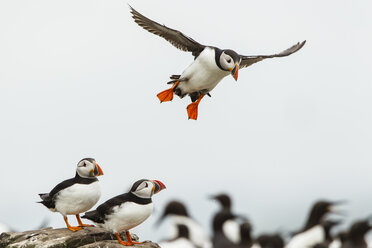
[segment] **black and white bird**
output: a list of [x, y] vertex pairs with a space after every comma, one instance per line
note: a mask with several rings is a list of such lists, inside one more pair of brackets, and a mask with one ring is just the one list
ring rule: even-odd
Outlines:
[[326, 201], [318, 201], [313, 205], [306, 223], [303, 229], [295, 234], [290, 240], [285, 248], [295, 248], [312, 247], [325, 241], [326, 241], [327, 222], [326, 222], [325, 218], [328, 213], [337, 213], [334, 208], [336, 205], [343, 204], [343, 201], [334, 202]]
[[[80, 230], [85, 226], [92, 226], [83, 224], [80, 218], [79, 214], [87, 211], [93, 207], [97, 203], [101, 196], [101, 192], [97, 177], [103, 175], [103, 171], [93, 158], [83, 158], [77, 165], [76, 173], [75, 177], [64, 181], [55, 186], [49, 193], [38, 194], [42, 200], [41, 203], [53, 212], [58, 212], [62, 214], [68, 229], [72, 231]], [[71, 226], [68, 221], [67, 215], [75, 215], [77, 219], [79, 226]]]
[[173, 93], [182, 98], [188, 94], [193, 102], [187, 108], [188, 115], [189, 119], [197, 120], [198, 112], [198, 105], [204, 96], [209, 94], [223, 78], [231, 74], [236, 81], [238, 78], [238, 72], [239, 68], [245, 68], [255, 63], [268, 58], [281, 57], [287, 56], [296, 52], [303, 47], [305, 41], [296, 44], [280, 53], [271, 55], [261, 55], [249, 56], [241, 55], [230, 49], [221, 49], [216, 47], [201, 44], [177, 30], [169, 28], [154, 21], [144, 16], [130, 6], [132, 15], [136, 23], [148, 31], [163, 38], [179, 49], [184, 51], [191, 52], [195, 59], [193, 63], [183, 71], [182, 75], [172, 75], [169, 84], [173, 84], [172, 88], [159, 93], [157, 96], [161, 102], [170, 101], [173, 99]]
[[162, 248], [198, 248], [198, 246], [195, 246], [193, 242], [191, 241], [190, 237], [190, 233], [189, 228], [185, 225], [180, 224], [176, 226], [177, 230], [177, 236], [171, 240], [159, 242], [159, 246]]
[[[225, 237], [235, 244], [238, 244], [241, 240], [240, 226], [241, 222], [239, 219], [235, 218], [231, 218], [223, 222], [222, 230], [224, 234]], [[234, 217], [235, 216], [236, 216], [232, 211], [232, 202], [231, 198], [228, 194], [224, 193], [219, 194], [211, 197], [211, 199], [215, 200], [220, 204], [220, 208], [219, 212], [215, 215], [213, 219], [213, 224], [216, 220], [214, 219], [218, 218], [219, 213], [224, 212], [232, 213]]]
[[367, 243], [365, 239], [366, 234], [372, 229], [372, 224], [370, 219], [366, 219], [368, 220], [363, 220], [354, 222], [347, 233], [345, 240], [343, 240], [341, 248], [366, 248], [368, 247]]
[[[212, 223], [213, 236], [212, 239], [213, 247], [216, 248], [230, 248], [235, 247], [237, 246], [239, 242], [232, 242], [226, 235], [224, 228], [225, 223], [229, 221], [235, 221], [238, 217], [230, 212], [228, 211], [219, 211], [214, 217]], [[240, 231], [240, 225], [239, 227], [239, 233]]]
[[[147, 219], [152, 213], [153, 209], [152, 196], [157, 193], [166, 188], [162, 182], [155, 180], [142, 179], [135, 182], [128, 193], [121, 194], [108, 200], [104, 203], [97, 207], [97, 209], [86, 213], [82, 217], [90, 220], [94, 222], [98, 225], [110, 231], [115, 234], [120, 244], [127, 246], [139, 243], [141, 243], [132, 241], [129, 230], [139, 225]], [[126, 231], [127, 242], [122, 241], [119, 235], [120, 231]]]
[[189, 214], [184, 203], [176, 200], [168, 202], [165, 208], [157, 223], [160, 224], [164, 219], [169, 218], [171, 226], [170, 230], [170, 234], [168, 238], [172, 240], [179, 235], [179, 226], [186, 226], [189, 233], [190, 239], [197, 247], [206, 248], [210, 248], [212, 245], [210, 239], [205, 231], [202, 226], [193, 219]]

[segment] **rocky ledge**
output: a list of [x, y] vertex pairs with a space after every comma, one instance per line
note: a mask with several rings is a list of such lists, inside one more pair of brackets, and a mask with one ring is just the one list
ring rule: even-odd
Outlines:
[[[78, 247], [83, 248], [123, 248], [124, 246], [119, 244], [114, 235], [101, 228], [95, 227], [85, 227], [84, 229], [76, 232], [72, 232], [67, 229], [57, 229], [47, 228], [39, 230], [20, 232], [5, 232], [0, 235], [0, 248], [43, 248], [74, 248]], [[150, 241], [146, 241], [142, 244], [138, 244], [131, 247], [139, 248], [161, 248], [157, 244]], [[123, 241], [126, 241], [125, 233], [121, 233], [120, 235]], [[138, 237], [132, 234], [132, 241], [138, 241]]]

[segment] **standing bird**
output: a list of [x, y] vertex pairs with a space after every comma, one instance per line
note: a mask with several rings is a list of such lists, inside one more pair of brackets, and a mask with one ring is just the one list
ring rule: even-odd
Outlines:
[[[49, 193], [38, 194], [42, 200], [41, 203], [53, 212], [58, 212], [62, 214], [68, 229], [72, 231], [80, 230], [85, 226], [92, 226], [83, 224], [80, 218], [79, 214], [87, 211], [93, 207], [97, 203], [101, 196], [101, 192], [97, 177], [103, 175], [103, 171], [93, 158], [83, 158], [77, 165], [76, 173], [75, 177], [64, 181], [55, 186]], [[79, 226], [71, 226], [68, 222], [67, 215], [75, 215], [77, 219]]]
[[187, 95], [190, 96], [192, 103], [188, 105], [187, 110], [189, 119], [197, 120], [198, 112], [198, 105], [204, 96], [209, 94], [223, 78], [231, 74], [236, 81], [238, 78], [238, 72], [239, 68], [244, 68], [267, 58], [284, 57], [296, 52], [303, 47], [305, 41], [296, 44], [280, 53], [271, 55], [263, 55], [249, 56], [241, 55], [230, 49], [220, 49], [216, 47], [201, 44], [177, 30], [172, 29], [158, 23], [142, 15], [130, 6], [132, 15], [136, 23], [148, 31], [163, 38], [179, 49], [184, 51], [191, 52], [195, 59], [193, 63], [183, 71], [182, 75], [171, 75], [169, 84], [174, 84], [171, 88], [161, 92], [157, 96], [161, 102], [171, 101], [174, 93], [181, 98]]
[[[224, 234], [224, 236], [232, 242], [232, 243], [237, 244], [241, 241], [240, 221], [239, 221], [235, 218], [230, 218], [223, 223], [222, 230]], [[211, 197], [211, 199], [215, 200], [220, 204], [220, 208], [219, 212], [214, 216], [213, 223], [216, 221], [216, 218], [220, 218], [218, 213], [224, 212], [232, 213], [232, 202], [231, 198], [228, 194], [224, 193], [222, 193]]]
[[210, 239], [202, 227], [194, 219], [190, 217], [185, 205], [179, 201], [173, 200], [168, 203], [165, 208], [162, 215], [159, 219], [157, 225], [167, 217], [171, 220], [172, 227], [171, 240], [175, 237], [180, 230], [179, 226], [186, 226], [188, 230], [190, 238], [189, 238], [196, 246], [204, 248], [211, 248], [211, 243]]
[[162, 248], [198, 248], [198, 247], [194, 245], [194, 243], [190, 240], [190, 236], [189, 229], [186, 225], [179, 224], [178, 226], [177, 224], [177, 235], [174, 239], [166, 241], [160, 242], [159, 245]]
[[324, 219], [328, 213], [335, 212], [334, 206], [344, 203], [341, 201], [337, 202], [323, 201], [317, 201], [313, 206], [311, 210], [307, 221], [303, 229], [295, 234], [289, 242], [286, 247], [289, 248], [296, 248], [311, 247], [318, 244], [326, 241], [327, 228], [330, 224], [326, 221]]
[[[104, 203], [97, 207], [97, 209], [86, 213], [82, 217], [90, 220], [96, 223], [100, 226], [110, 231], [115, 234], [119, 243], [126, 246], [130, 246], [134, 244], [138, 244], [141, 243], [132, 241], [129, 230], [139, 225], [147, 219], [151, 214], [153, 210], [152, 196], [157, 193], [166, 188], [162, 182], [155, 180], [141, 179], [134, 183], [129, 192], [119, 195], [108, 200]], [[122, 241], [119, 235], [120, 231], [126, 231], [127, 242]]]
[[368, 247], [367, 243], [365, 239], [365, 235], [372, 229], [371, 220], [363, 220], [361, 221], [356, 221], [350, 228], [346, 236], [346, 238], [342, 243], [342, 244], [341, 248], [366, 248]]

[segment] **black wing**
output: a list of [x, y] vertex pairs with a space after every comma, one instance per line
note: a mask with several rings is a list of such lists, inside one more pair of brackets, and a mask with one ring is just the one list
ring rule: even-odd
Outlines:
[[177, 48], [181, 50], [191, 52], [196, 57], [203, 51], [206, 46], [202, 45], [191, 38], [185, 35], [181, 32], [177, 30], [172, 29], [158, 23], [144, 16], [138, 12], [130, 6], [129, 6], [131, 10], [132, 16], [136, 23], [148, 31], [159, 36], [163, 38], [169, 42]]
[[76, 179], [74, 178], [70, 178], [72, 179], [68, 179], [62, 182], [57, 185], [50, 191], [49, 196], [52, 198], [58, 193], [62, 190], [75, 184], [76, 183]]
[[296, 52], [302, 48], [306, 42], [306, 40], [304, 41], [296, 44], [289, 48], [285, 50], [280, 53], [271, 55], [263, 55], [251, 56], [247, 56], [241, 55], [242, 60], [239, 66], [240, 68], [244, 68], [249, 66], [255, 63], [263, 60], [267, 58], [282, 57], [284, 57]]

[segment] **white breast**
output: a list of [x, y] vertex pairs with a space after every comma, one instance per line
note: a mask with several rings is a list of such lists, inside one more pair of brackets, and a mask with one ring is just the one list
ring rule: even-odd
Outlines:
[[159, 245], [162, 248], [195, 248], [195, 246], [188, 240], [184, 238], [180, 238], [178, 239], [173, 241], [165, 242], [160, 242]]
[[187, 78], [188, 80], [180, 83], [178, 87], [185, 93], [190, 93], [206, 89], [210, 91], [226, 76], [230, 74], [230, 72], [221, 70], [217, 65], [215, 61], [215, 50], [211, 48], [207, 47], [202, 52], [192, 64], [183, 72], [181, 76], [181, 80]]
[[88, 211], [90, 209], [97, 203], [100, 198], [101, 194], [100, 187], [98, 181], [90, 184], [75, 184], [67, 188], [60, 191], [57, 196], [55, 203], [55, 210], [59, 212], [63, 215], [73, 215]]
[[143, 222], [151, 215], [153, 208], [153, 204], [151, 203], [143, 205], [132, 202], [126, 202], [113, 208], [113, 213], [107, 216], [105, 223], [101, 225], [103, 227], [114, 232], [127, 231], [137, 226]]
[[289, 242], [286, 247], [287, 248], [302, 248], [311, 247], [319, 243], [322, 243], [325, 239], [325, 234], [324, 229], [322, 226], [318, 225], [304, 232], [298, 234], [293, 237]]
[[222, 227], [222, 228], [225, 235], [230, 241], [236, 244], [240, 242], [241, 238], [240, 235], [240, 224], [237, 222], [233, 220], [229, 220], [225, 222], [224, 223]]
[[178, 230], [176, 226], [181, 224], [187, 226], [190, 234], [190, 240], [199, 247], [206, 248], [211, 248], [212, 244], [208, 236], [200, 225], [192, 219], [188, 217], [185, 216], [171, 215], [169, 220], [173, 223], [172, 224], [170, 232], [170, 239], [175, 238], [178, 234], [177, 232]]

